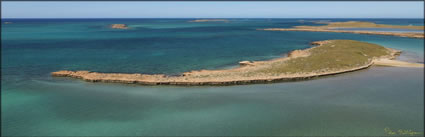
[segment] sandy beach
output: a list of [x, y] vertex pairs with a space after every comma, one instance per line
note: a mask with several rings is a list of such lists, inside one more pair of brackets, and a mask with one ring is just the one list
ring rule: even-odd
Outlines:
[[397, 60], [383, 59], [377, 59], [375, 60], [374, 61], [374, 65], [385, 66], [403, 67], [410, 67], [423, 68], [424, 66], [424, 64], [414, 63], [406, 62]]

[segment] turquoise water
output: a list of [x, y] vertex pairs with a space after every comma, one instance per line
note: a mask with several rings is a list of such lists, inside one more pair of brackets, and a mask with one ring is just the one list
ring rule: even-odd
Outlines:
[[[2, 135], [62, 136], [67, 135], [95, 136], [108, 135], [140, 136], [161, 135], [296, 135], [304, 136], [321, 135], [327, 136], [334, 135], [385, 135], [384, 128], [413, 130], [419, 132], [424, 132], [423, 117], [423, 69], [407, 68], [378, 67], [351, 73], [307, 81], [283, 83], [220, 87], [201, 87], [145, 86], [118, 84], [88, 83], [75, 79], [50, 77], [49, 72], [61, 70], [84, 70], [104, 72], [150, 73], [178, 74], [186, 71], [202, 69], [217, 69], [235, 66], [241, 60], [264, 60], [279, 57], [292, 50], [309, 48], [312, 41], [331, 39], [351, 39], [374, 43], [404, 51], [400, 59], [415, 62], [424, 62], [424, 40], [387, 36], [316, 32], [291, 32], [257, 31], [258, 28], [280, 27], [284, 28], [300, 25], [318, 25], [311, 22], [301, 22], [297, 19], [231, 19], [227, 22], [190, 23], [188, 19], [43, 19], [8, 20], [13, 24], [2, 24]], [[371, 20], [370, 21], [399, 24], [405, 23], [410, 24], [424, 20]], [[110, 30], [107, 25], [115, 23], [129, 24], [130, 30]]]

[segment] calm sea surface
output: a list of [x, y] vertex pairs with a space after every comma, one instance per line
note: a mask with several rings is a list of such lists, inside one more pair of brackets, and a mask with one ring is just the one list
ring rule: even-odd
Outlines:
[[[424, 19], [232, 19], [228, 22], [187, 22], [193, 19], [2, 19], [1, 64], [1, 75], [2, 135], [7, 136], [62, 136], [69, 135], [92, 136], [109, 136], [202, 135], [248, 135], [309, 136], [354, 135], [365, 136], [386, 135], [384, 128], [395, 130], [404, 129], [423, 133], [424, 123], [424, 68], [375, 67], [365, 70], [307, 81], [269, 84], [216, 87], [145, 86], [120, 84], [88, 83], [76, 79], [51, 77], [50, 72], [61, 70], [85, 70], [103, 72], [146, 73], [150, 74], [163, 73], [173, 75], [192, 70], [207, 69], [218, 69], [236, 66], [240, 60], [265, 60], [280, 57], [293, 50], [309, 48], [312, 41], [335, 39], [350, 39], [379, 44], [391, 48], [403, 50], [400, 60], [424, 63], [424, 39], [342, 33], [260, 31], [255, 29], [268, 28], [287, 28], [299, 25], [319, 25], [312, 21], [340, 21], [357, 20], [396, 25], [423, 25]], [[107, 27], [111, 24], [126, 24], [131, 28], [127, 30], [115, 30]], [[2, 22], [13, 22], [6, 25]]]

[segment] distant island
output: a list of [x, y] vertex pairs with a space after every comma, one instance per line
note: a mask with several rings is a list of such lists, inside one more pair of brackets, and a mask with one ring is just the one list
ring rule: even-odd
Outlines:
[[424, 26], [400, 25], [394, 25], [380, 24], [376, 24], [372, 22], [355, 21], [339, 22], [328, 22], [320, 21], [315, 23], [322, 24], [326, 24], [328, 25], [320, 26], [296, 26], [296, 28], [305, 29], [323, 29], [342, 28], [386, 28], [405, 29], [420, 30], [424, 30]]
[[349, 21], [347, 22], [320, 22], [320, 24], [326, 24], [328, 25], [318, 26], [296, 26], [293, 28], [273, 28], [259, 29], [257, 30], [274, 31], [301, 31], [322, 32], [326, 32], [347, 33], [363, 34], [380, 35], [386, 35], [403, 37], [418, 38], [424, 38], [424, 33], [417, 33], [405, 32], [401, 33], [391, 32], [379, 32], [375, 31], [353, 30], [337, 30], [335, 29], [344, 28], [382, 28], [401, 29], [420, 30], [424, 30], [424, 26], [414, 26], [408, 25], [410, 26], [395, 25], [377, 24], [370, 22]]
[[93, 82], [131, 83], [149, 85], [185, 85], [189, 86], [196, 85], [230, 85], [273, 82], [280, 81], [291, 81], [308, 79], [316, 77], [336, 74], [368, 68], [374, 64], [378, 65], [412, 67], [423, 67], [423, 64], [411, 63], [393, 60], [402, 52], [397, 50], [386, 48], [379, 45], [363, 42], [351, 40], [328, 40], [313, 42], [311, 43], [318, 46], [303, 50], [296, 50], [289, 53], [288, 57], [284, 57], [266, 61], [244, 61], [240, 62], [240, 67], [231, 69], [217, 70], [205, 70], [186, 72], [179, 76], [169, 76], [161, 74], [156, 74], [152, 75], [146, 74], [103, 73], [84, 71], [70, 71], [64, 70], [51, 73], [53, 77], [70, 77], [82, 79], [86, 81]]
[[109, 26], [111, 27], [109, 28], [116, 29], [128, 29], [128, 26], [125, 24], [113, 24]]
[[199, 20], [194, 20], [188, 22], [228, 22], [228, 20], [224, 19], [197, 19]]

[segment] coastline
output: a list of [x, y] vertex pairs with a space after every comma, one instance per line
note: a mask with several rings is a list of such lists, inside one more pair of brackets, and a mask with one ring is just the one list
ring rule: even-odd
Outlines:
[[402, 67], [408, 67], [419, 68], [423, 68], [424, 66], [424, 64], [413, 63], [396, 60], [384, 59], [376, 59], [375, 61], [374, 59], [374, 64], [380, 66], [385, 66]]
[[[254, 84], [269, 83], [278, 82], [306, 80], [318, 77], [334, 75], [344, 73], [356, 71], [368, 68], [372, 66], [373, 62], [369, 63], [369, 64], [356, 68], [340, 71], [331, 72], [318, 74], [314, 74], [299, 76], [277, 77], [273, 78], [261, 79], [235, 80], [227, 81], [204, 81], [200, 82], [184, 81], [171, 81], [167, 82], [159, 81], [139, 80], [135, 79], [107, 79], [109, 78], [93, 79], [86, 76], [91, 75], [119, 75], [127, 77], [138, 76], [142, 76], [145, 74], [131, 74], [109, 73], [103, 73], [84, 71], [61, 71], [53, 72], [51, 76], [60, 77], [70, 77], [74, 78], [81, 79], [88, 82], [93, 82], [116, 83], [133, 84], [148, 85], [166, 85], [189, 86], [222, 86], [235, 85]], [[160, 76], [165, 76], [164, 74]]]
[[372, 22], [362, 21], [347, 21], [345, 22], [329, 22], [315, 23], [318, 24], [325, 24], [327, 25], [319, 26], [297, 26], [294, 28], [315, 28], [320, 29], [339, 28], [385, 28], [400, 29], [419, 30], [424, 30], [424, 26], [403, 25], [397, 25], [381, 24], [377, 24]]
[[382, 35], [393, 36], [404, 37], [415, 38], [424, 39], [424, 33], [404, 33], [386, 32], [368, 31], [358, 31], [340, 30], [321, 29], [320, 29], [298, 28], [268, 28], [264, 29], [258, 29], [256, 30], [273, 31], [299, 31], [318, 32], [326, 32], [345, 33], [350, 33], [359, 34], [378, 35]]
[[331, 22], [317, 23], [320, 24], [325, 24], [327, 25], [319, 26], [296, 26], [292, 28], [274, 28], [258, 29], [256, 30], [273, 31], [299, 31], [320, 32], [325, 32], [346, 33], [362, 34], [373, 35], [380, 35], [395, 36], [402, 37], [417, 38], [424, 39], [424, 33], [419, 33], [405, 32], [401, 33], [391, 32], [367, 31], [357, 30], [336, 30], [334, 29], [343, 28], [380, 28], [399, 29], [420, 30], [424, 31], [424, 26], [412, 26], [394, 25], [380, 24], [376, 24], [372, 22], [350, 21], [346, 21], [348, 22]]
[[[57, 77], [69, 77], [81, 79], [91, 82], [122, 83], [148, 85], [176, 85], [189, 86], [212, 85], [218, 86], [251, 84], [260, 83], [269, 83], [281, 81], [292, 81], [305, 80], [317, 77], [339, 74], [368, 68], [373, 65], [379, 59], [385, 59], [390, 60], [399, 55], [400, 51], [390, 49], [386, 48], [390, 54], [379, 58], [368, 59], [364, 64], [342, 69], [328, 69], [309, 72], [293, 73], [283, 73], [263, 75], [264, 74], [257, 70], [263, 70], [277, 63], [287, 64], [292, 60], [310, 56], [312, 51], [313, 50], [322, 46], [322, 45], [330, 43], [329, 41], [321, 41], [317, 42], [313, 42], [314, 45], [319, 45], [303, 50], [296, 50], [289, 53], [287, 57], [283, 57], [265, 61], [254, 61], [256, 62], [244, 61], [240, 62], [240, 66], [235, 68], [220, 70], [205, 70], [186, 72], [179, 76], [169, 76], [161, 74], [150, 75], [146, 74], [134, 74], [112, 73], [103, 73], [84, 71], [67, 71], [67, 70], [52, 72], [51, 75]], [[379, 65], [389, 65], [387, 64], [381, 64]]]

